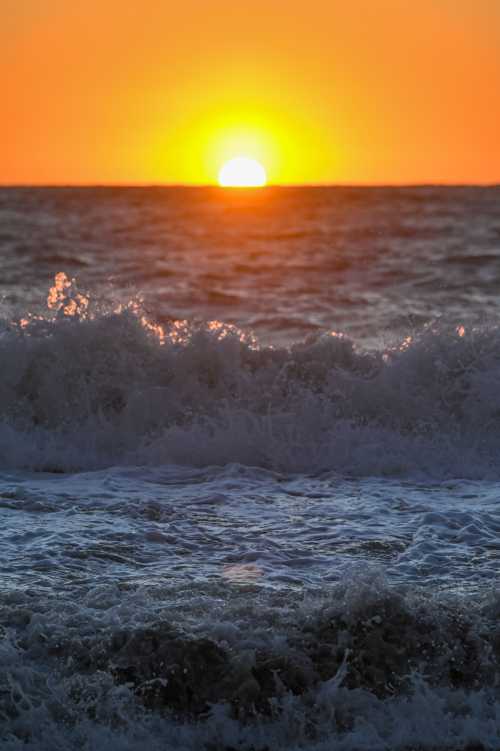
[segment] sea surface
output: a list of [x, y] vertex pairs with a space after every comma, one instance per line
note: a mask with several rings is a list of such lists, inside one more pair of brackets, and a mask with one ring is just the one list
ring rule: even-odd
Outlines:
[[254, 191], [207, 188], [0, 188], [0, 751], [475, 751], [500, 749], [500, 187], [412, 188], [268, 188]]

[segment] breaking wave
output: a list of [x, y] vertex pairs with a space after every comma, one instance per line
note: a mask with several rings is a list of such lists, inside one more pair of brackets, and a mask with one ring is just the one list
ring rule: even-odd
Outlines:
[[200, 466], [235, 462], [283, 471], [315, 472], [334, 470], [355, 476], [423, 474], [434, 477], [500, 478], [500, 328], [430, 325], [408, 336], [401, 344], [374, 352], [362, 351], [348, 338], [335, 332], [309, 338], [289, 348], [262, 346], [250, 335], [224, 323], [174, 321], [163, 326], [150, 322], [138, 301], [117, 305], [82, 294], [68, 277], [59, 273], [49, 295], [48, 315], [28, 315], [13, 321], [5, 318], [0, 328], [0, 465], [51, 471], [90, 469], [117, 464], [179, 463]]

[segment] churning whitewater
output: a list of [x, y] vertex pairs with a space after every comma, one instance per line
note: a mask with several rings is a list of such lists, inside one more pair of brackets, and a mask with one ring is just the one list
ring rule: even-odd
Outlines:
[[236, 462], [272, 470], [312, 473], [329, 469], [359, 477], [374, 475], [484, 478], [500, 479], [500, 397], [497, 386], [500, 375], [500, 332], [499, 328], [429, 325], [388, 349], [367, 352], [345, 336], [331, 331], [288, 347], [260, 346], [254, 336], [216, 321], [196, 324], [178, 320], [163, 326], [149, 321], [136, 300], [113, 307], [80, 293], [61, 271], [48, 298], [54, 315], [25, 317], [17, 321], [3, 321], [0, 348], [3, 365], [0, 381], [0, 455], [3, 466], [61, 472], [105, 467], [114, 464], [163, 464], [218, 465]]
[[497, 751], [500, 746], [500, 542], [500, 328], [498, 324], [498, 189], [271, 189], [266, 199], [204, 190], [0, 190], [4, 271], [0, 317], [0, 745], [3, 751], [399, 751]]

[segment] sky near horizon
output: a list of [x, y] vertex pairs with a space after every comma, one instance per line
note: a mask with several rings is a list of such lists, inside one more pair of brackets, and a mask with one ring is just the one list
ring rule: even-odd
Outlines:
[[222, 163], [239, 154], [261, 161], [272, 183], [500, 183], [500, 0], [241, 0], [3, 0], [0, 9], [0, 78], [3, 112], [0, 121], [0, 184], [160, 183], [215, 183]]

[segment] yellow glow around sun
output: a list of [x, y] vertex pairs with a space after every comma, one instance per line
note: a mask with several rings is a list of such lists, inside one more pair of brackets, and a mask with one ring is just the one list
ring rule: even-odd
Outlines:
[[265, 169], [257, 160], [246, 157], [240, 156], [230, 160], [223, 165], [219, 172], [218, 180], [221, 187], [260, 187], [265, 186], [267, 182], [267, 178]]

